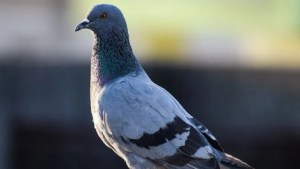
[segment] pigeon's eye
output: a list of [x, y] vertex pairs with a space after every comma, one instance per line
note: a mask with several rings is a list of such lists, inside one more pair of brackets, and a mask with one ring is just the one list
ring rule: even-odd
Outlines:
[[106, 19], [107, 18], [107, 14], [105, 13], [101, 13], [99, 17], [101, 19]]

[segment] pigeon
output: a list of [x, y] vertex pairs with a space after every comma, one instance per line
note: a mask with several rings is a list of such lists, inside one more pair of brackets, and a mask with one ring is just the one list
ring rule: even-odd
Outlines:
[[99, 136], [106, 146], [111, 149], [126, 162], [127, 166], [131, 169], [253, 169], [248, 164], [226, 153], [212, 134], [204, 125], [190, 115], [172, 95], [163, 88], [153, 82], [146, 73], [135, 56], [130, 45], [127, 24], [121, 11], [116, 6], [108, 4], [101, 4], [93, 7], [86, 17], [74, 30], [77, 31], [84, 29], [88, 29], [92, 31], [94, 36], [94, 43], [91, 58], [90, 99], [94, 126]]

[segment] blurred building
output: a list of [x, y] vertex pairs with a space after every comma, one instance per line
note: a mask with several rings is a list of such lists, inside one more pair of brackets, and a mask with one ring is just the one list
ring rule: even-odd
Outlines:
[[[17, 63], [24, 62], [62, 63], [66, 60], [69, 63], [85, 60], [89, 60], [83, 56], [89, 51], [83, 51], [87, 45], [82, 45], [82, 43], [92, 43], [90, 39], [86, 40], [89, 36], [83, 36], [80, 38], [74, 35], [74, 31], [75, 23], [72, 23], [68, 17], [71, 12], [69, 8], [70, 0], [30, 0], [26, 1], [8, 0], [2, 0], [0, 3], [0, 19], [5, 22], [2, 27], [0, 33], [0, 57], [1, 61], [12, 61]], [[83, 46], [83, 48], [78, 48], [78, 46]]]

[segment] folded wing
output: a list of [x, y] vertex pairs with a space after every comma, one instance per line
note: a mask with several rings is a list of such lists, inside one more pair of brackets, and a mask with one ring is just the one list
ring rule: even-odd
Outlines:
[[210, 132], [202, 125], [193, 119], [170, 94], [160, 87], [151, 82], [145, 83], [127, 81], [118, 83], [118, 95], [120, 102], [124, 102], [124, 109], [126, 112], [126, 117], [123, 117], [123, 129], [120, 135], [124, 148], [142, 157], [148, 158], [155, 162], [165, 166], [179, 167], [184, 168], [219, 168], [218, 162], [215, 157], [212, 145], [216, 145], [216, 149], [223, 151]]

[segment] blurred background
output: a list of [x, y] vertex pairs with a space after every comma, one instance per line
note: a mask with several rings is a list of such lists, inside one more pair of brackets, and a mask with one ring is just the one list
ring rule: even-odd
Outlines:
[[126, 169], [125, 163], [102, 143], [94, 130], [89, 105], [89, 64], [93, 38], [89, 31], [74, 32], [75, 26], [84, 19], [87, 12], [94, 4], [109, 3], [117, 5], [123, 12], [127, 21], [132, 46], [137, 57], [142, 63], [153, 81], [164, 87], [174, 95], [190, 113], [204, 123], [214, 134], [224, 147], [225, 151], [242, 159], [256, 168], [270, 168], [275, 169], [300, 168], [298, 161], [300, 146], [300, 0], [226, 0], [152, 1], [142, 1], [132, 0], [124, 2], [109, 0], [104, 1], [38, 0], [0, 0], [0, 20], [2, 21], [0, 31], [0, 169], [50, 169], [54, 168], [91, 169]]

